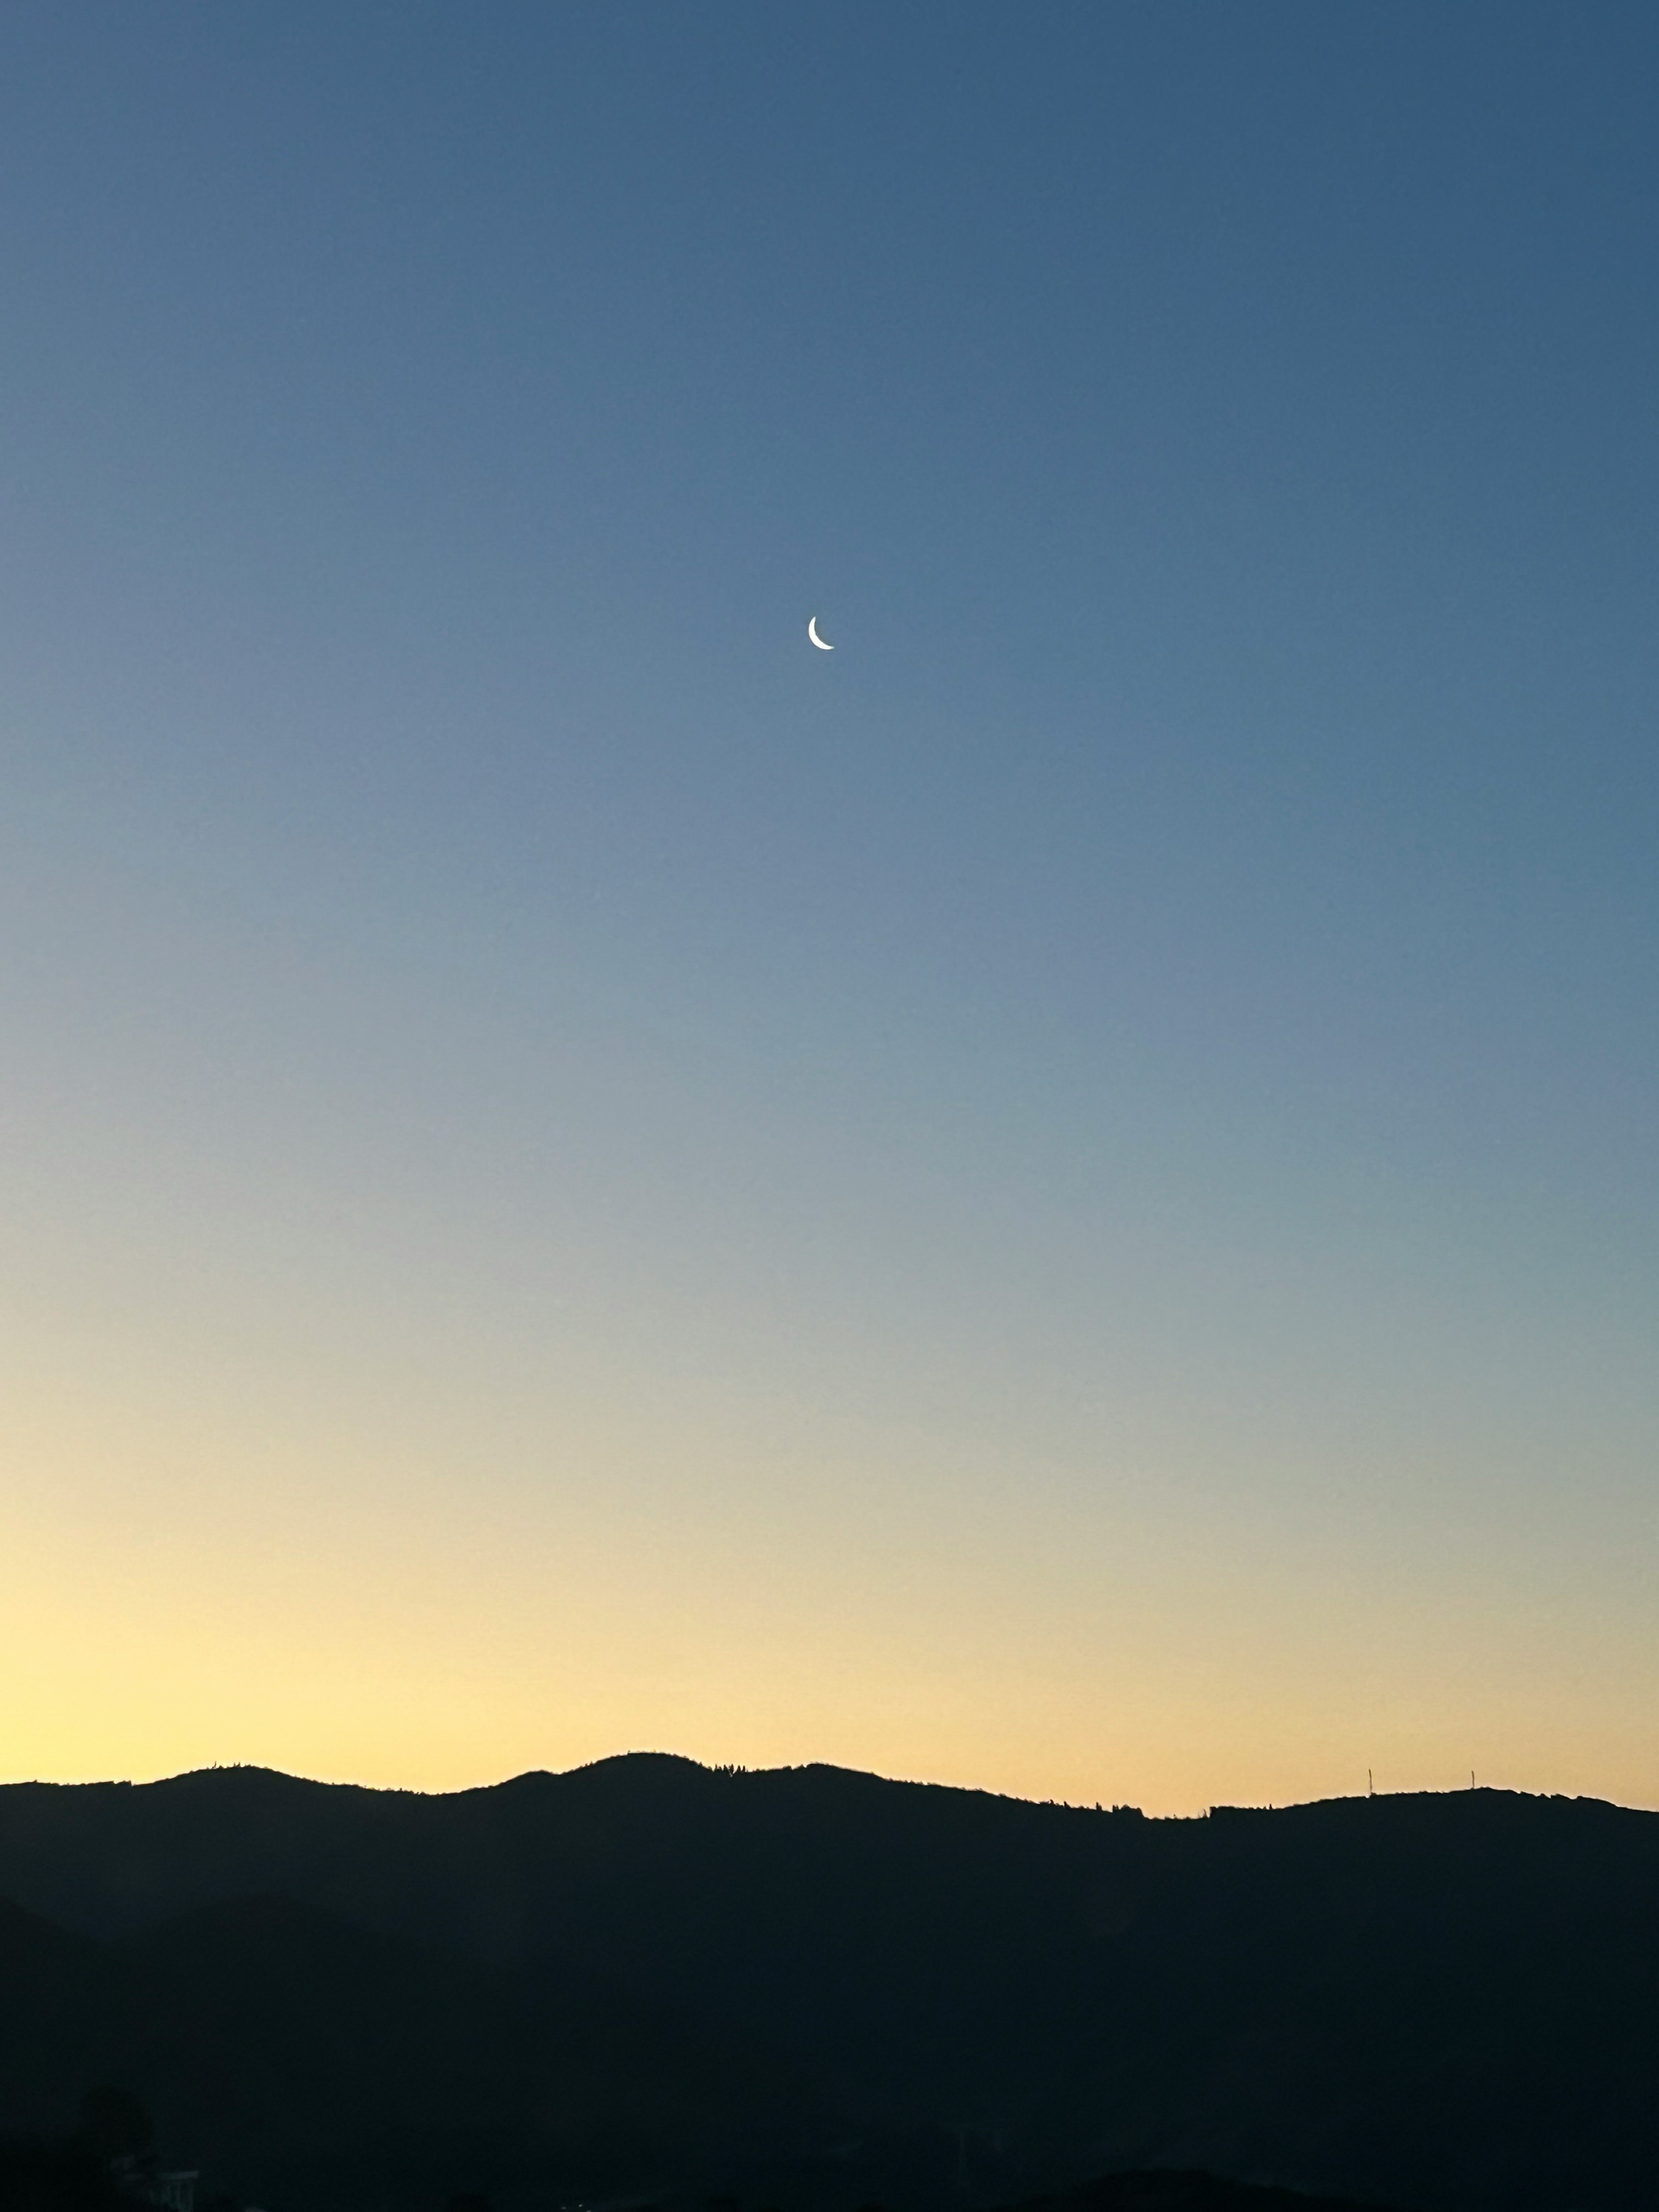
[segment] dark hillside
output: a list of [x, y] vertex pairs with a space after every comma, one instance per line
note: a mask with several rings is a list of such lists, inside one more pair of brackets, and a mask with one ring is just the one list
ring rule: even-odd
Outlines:
[[1235, 2183], [1204, 2172], [1152, 2170], [1103, 2177], [1059, 2195], [1035, 2199], [1008, 2212], [1367, 2212], [1354, 2201]]
[[[898, 1784], [823, 1767], [745, 1775], [643, 1756], [441, 1798], [327, 1787], [250, 1770], [216, 1771], [143, 1787], [0, 1789], [0, 1892], [73, 1934], [15, 1921], [19, 1986], [48, 2027], [1, 2087], [0, 2124], [33, 2123], [56, 2065], [60, 2103], [86, 2086], [86, 2058], [127, 2018], [132, 2084], [179, 2129], [249, 2176], [308, 2174], [307, 2198], [422, 2204], [425, 2174], [486, 2176], [504, 2209], [541, 2195], [733, 2188], [804, 2203], [996, 2202], [1121, 2166], [1192, 2167], [1439, 2212], [1589, 2212], [1659, 2199], [1659, 2155], [1648, 2116], [1659, 2073], [1659, 1817], [1597, 1804], [1470, 1791], [1160, 1821]], [[119, 2002], [88, 1994], [101, 1973], [130, 1992]]]
[[518, 1976], [354, 1925], [289, 1899], [256, 1897], [201, 1908], [122, 1942], [70, 1936], [11, 1907], [0, 1910], [0, 2129], [63, 2136], [87, 2086], [105, 2080], [135, 2085], [159, 2117], [164, 2141], [245, 2196], [281, 2205], [392, 2199], [415, 2203], [479, 2189], [518, 2202], [552, 2176], [562, 2193], [598, 2192], [622, 2176], [722, 2171], [767, 2145], [766, 2127], [801, 2122], [785, 2069], [613, 1996], [577, 1970]]

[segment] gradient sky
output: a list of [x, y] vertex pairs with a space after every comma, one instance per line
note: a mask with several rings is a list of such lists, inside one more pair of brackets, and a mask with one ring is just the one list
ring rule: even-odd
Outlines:
[[39, 4], [0, 18], [0, 1775], [151, 1775], [220, 1759], [437, 1789], [645, 1747], [757, 1765], [809, 1759], [1158, 1810], [1481, 1780], [1659, 1804], [1659, 15], [1621, 5], [568, 6]]

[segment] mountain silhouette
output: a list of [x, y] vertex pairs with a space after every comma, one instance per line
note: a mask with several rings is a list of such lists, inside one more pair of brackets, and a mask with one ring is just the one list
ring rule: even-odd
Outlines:
[[211, 1770], [154, 1784], [0, 1787], [0, 2130], [61, 2129], [90, 2081], [124, 2082], [154, 2112], [167, 2150], [260, 2205], [436, 2212], [452, 2194], [483, 2193], [500, 2212], [604, 2199], [812, 2208], [987, 2206], [1047, 2195], [1078, 2212], [1085, 2179], [1125, 2169], [1187, 2170], [1426, 2212], [1599, 2212], [1659, 2200], [1659, 1814], [1481, 1790], [1157, 1820], [888, 1781], [824, 1766], [748, 1773], [641, 1754], [441, 1797], [319, 1784], [252, 1769]]

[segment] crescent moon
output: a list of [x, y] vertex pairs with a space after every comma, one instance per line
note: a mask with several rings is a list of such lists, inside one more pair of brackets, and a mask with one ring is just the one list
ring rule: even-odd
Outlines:
[[809, 638], [811, 643], [820, 650], [830, 652], [835, 649], [833, 646], [822, 639], [817, 634], [816, 628], [816, 617], [810, 618], [807, 627]]

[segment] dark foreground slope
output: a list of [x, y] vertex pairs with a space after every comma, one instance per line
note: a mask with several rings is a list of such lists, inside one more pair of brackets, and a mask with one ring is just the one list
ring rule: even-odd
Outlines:
[[1366, 2212], [1364, 2208], [1350, 2200], [1237, 2183], [1203, 2172], [1173, 2170], [1145, 2170], [1099, 2178], [1060, 2194], [1043, 2197], [1007, 2209], [1011, 2212]]
[[641, 1757], [440, 1799], [327, 1787], [240, 1769], [142, 1787], [0, 1789], [0, 1893], [22, 1910], [0, 1919], [0, 2125], [56, 2125], [90, 2078], [125, 2080], [153, 2106], [173, 2153], [209, 2159], [226, 2185], [275, 2206], [435, 2206], [450, 2189], [485, 2188], [502, 2209], [603, 2195], [733, 2192], [786, 2205], [988, 2203], [1124, 2166], [1188, 2167], [1440, 2212], [1595, 2212], [1659, 2199], [1659, 1815], [1478, 1791], [1158, 1821], [890, 1783], [824, 1768], [740, 1775]]
[[132, 2087], [155, 2114], [167, 2154], [205, 2169], [210, 2188], [297, 2212], [312, 2204], [440, 2206], [451, 2194], [486, 2188], [507, 2203], [538, 2197], [553, 2180], [561, 2197], [594, 2195], [635, 2174], [720, 2172], [752, 2153], [750, 2106], [776, 2125], [792, 2120], [787, 2080], [758, 2061], [745, 2071], [736, 2051], [718, 2062], [695, 2033], [592, 1985], [577, 1969], [515, 1973], [390, 1936], [282, 1897], [255, 1897], [199, 1906], [120, 1942], [76, 1935], [0, 1905], [0, 2129], [61, 2135], [88, 2086], [112, 2081]]

